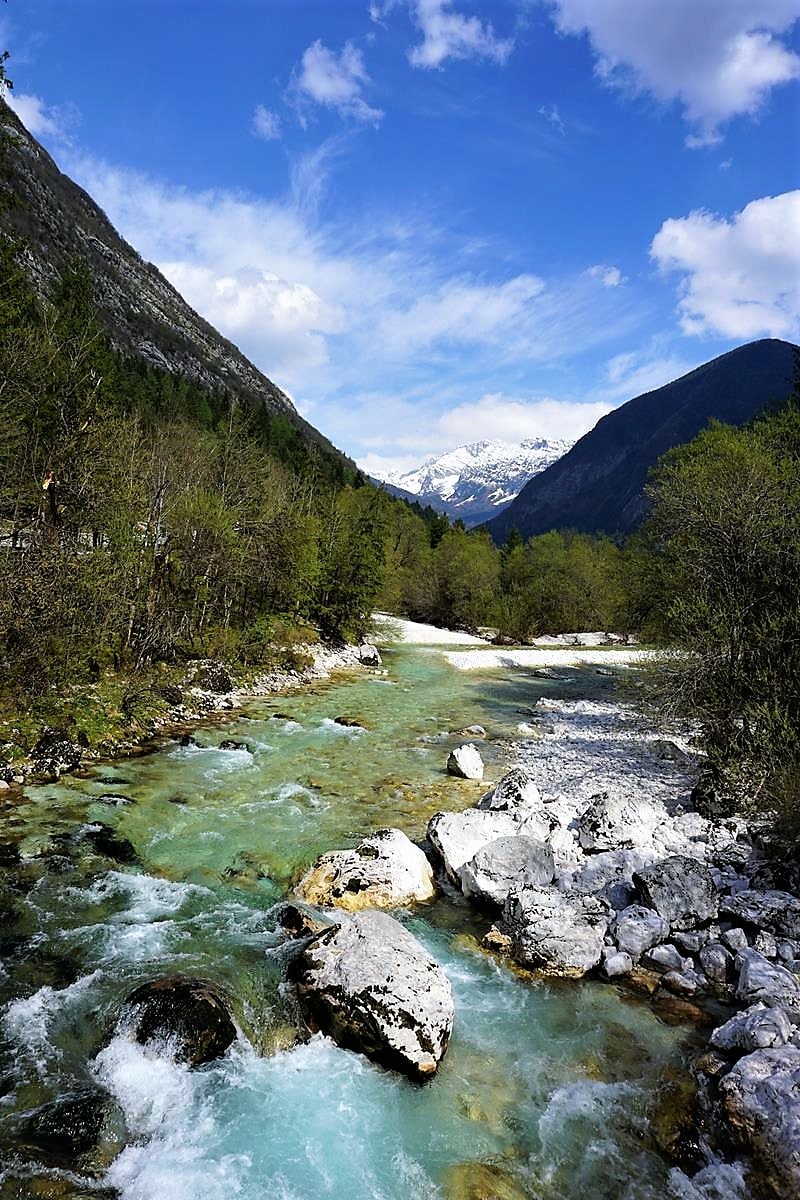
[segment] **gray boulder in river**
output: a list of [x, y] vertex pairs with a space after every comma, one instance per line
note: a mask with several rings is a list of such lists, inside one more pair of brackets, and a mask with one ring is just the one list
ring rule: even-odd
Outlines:
[[723, 1108], [733, 1140], [754, 1157], [757, 1169], [756, 1174], [765, 1194], [787, 1199], [800, 1195], [800, 1049], [792, 1045], [755, 1051], [743, 1057], [721, 1081], [720, 1090]]
[[711, 871], [702, 863], [690, 858], [676, 855], [650, 865], [635, 873], [633, 879], [639, 898], [645, 906], [653, 909], [668, 922], [672, 930], [688, 930], [716, 918], [718, 911], [718, 894]]
[[390, 908], [431, 899], [435, 892], [432, 868], [425, 855], [401, 830], [383, 829], [365, 838], [354, 849], [329, 852], [321, 855], [297, 886], [297, 893], [309, 903], [326, 907], [335, 906], [352, 912], [367, 908]]
[[556, 888], [523, 883], [512, 888], [507, 897], [503, 912], [503, 927], [511, 939], [513, 957], [523, 965], [540, 969], [554, 976], [579, 978], [600, 963], [608, 921], [606, 905], [594, 897], [560, 893]]
[[421, 1081], [434, 1075], [447, 1046], [452, 1028], [454, 1008], [451, 986], [440, 966], [404, 926], [383, 912], [368, 910], [349, 916], [343, 915], [337, 924], [317, 935], [293, 961], [291, 973], [301, 1004], [313, 1022], [342, 1046], [360, 1051], [380, 1063]]
[[482, 810], [503, 811], [518, 814], [543, 811], [543, 804], [541, 794], [531, 774], [525, 767], [517, 766], [508, 771], [497, 784], [481, 797], [475, 807]]
[[551, 847], [542, 842], [523, 835], [513, 835], [499, 838], [485, 845], [461, 868], [460, 877], [464, 894], [477, 900], [503, 907], [510, 888], [522, 880], [539, 885], [547, 885], [552, 881], [554, 873], [554, 859]]
[[457, 886], [461, 886], [461, 869], [487, 843], [503, 837], [512, 837], [521, 832], [520, 824], [516, 817], [509, 813], [468, 809], [462, 812], [439, 812], [432, 817], [428, 825], [428, 838], [442, 862], [448, 876]]

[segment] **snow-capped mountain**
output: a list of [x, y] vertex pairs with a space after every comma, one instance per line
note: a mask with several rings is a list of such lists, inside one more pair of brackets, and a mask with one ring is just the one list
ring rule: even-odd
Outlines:
[[429, 458], [415, 470], [387, 475], [386, 482], [455, 518], [460, 517], [470, 527], [496, 515], [513, 500], [531, 478], [544, 470], [567, 452], [574, 443], [564, 439], [531, 438], [518, 443], [510, 443], [498, 440], [482, 441], [459, 447], [442, 455]]

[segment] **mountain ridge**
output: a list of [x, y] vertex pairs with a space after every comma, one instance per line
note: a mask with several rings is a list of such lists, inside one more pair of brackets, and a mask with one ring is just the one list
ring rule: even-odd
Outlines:
[[565, 453], [573, 443], [566, 439], [528, 438], [516, 443], [495, 439], [487, 439], [459, 446], [442, 454], [429, 456], [415, 470], [388, 472], [383, 484], [394, 492], [411, 497], [471, 526], [479, 524], [510, 503], [529, 479]]
[[693, 438], [712, 418], [734, 425], [744, 424], [771, 402], [780, 402], [789, 395], [798, 347], [780, 339], [765, 338], [735, 348], [659, 388], [635, 397], [606, 415], [568, 451], [566, 455], [530, 481], [506, 509], [486, 524], [493, 538], [501, 543], [514, 527], [526, 538], [555, 529], [574, 529], [586, 533], [625, 534], [636, 528], [643, 518], [646, 504], [643, 491], [649, 470], [666, 451]]

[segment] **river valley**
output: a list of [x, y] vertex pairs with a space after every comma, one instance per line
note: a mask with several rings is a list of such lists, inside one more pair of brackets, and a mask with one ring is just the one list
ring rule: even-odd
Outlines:
[[[700, 1040], [693, 1027], [664, 1023], [646, 1003], [610, 983], [525, 979], [486, 954], [478, 943], [488, 925], [451, 889], [434, 902], [398, 915], [441, 963], [453, 986], [457, 1011], [452, 1041], [436, 1079], [420, 1088], [320, 1036], [305, 1039], [284, 977], [274, 907], [319, 852], [355, 844], [365, 833], [390, 824], [419, 840], [433, 812], [470, 806], [515, 758], [521, 709], [542, 698], [609, 701], [614, 681], [589, 667], [571, 669], [566, 680], [536, 678], [522, 668], [458, 671], [433, 647], [398, 645], [384, 651], [384, 669], [253, 703], [225, 724], [199, 729], [187, 746], [174, 739], [143, 756], [105, 765], [3, 801], [2, 975], [0, 1198], [120, 1196], [126, 1200], [311, 1200], [325, 1196], [355, 1200], [464, 1200], [477, 1197], [626, 1200], [694, 1194], [660, 1153], [655, 1132], [668, 1087], [681, 1077]], [[195, 1072], [153, 1055], [115, 1029], [122, 1001], [141, 980], [173, 972], [204, 976], [229, 991], [240, 1036], [222, 1060]], [[70, 1164], [29, 1138], [29, 1113], [48, 1101], [98, 1088], [113, 1098], [98, 1142]], [[446, 756], [466, 725], [483, 725], [484, 785], [446, 775]]]

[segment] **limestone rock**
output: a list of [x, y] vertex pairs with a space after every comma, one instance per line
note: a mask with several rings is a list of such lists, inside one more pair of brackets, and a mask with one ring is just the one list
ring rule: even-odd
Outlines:
[[640, 905], [631, 905], [617, 914], [612, 926], [612, 933], [619, 949], [638, 961], [642, 954], [669, 935], [669, 924], [655, 912]]
[[82, 756], [81, 747], [75, 744], [64, 730], [53, 728], [46, 730], [38, 740], [31, 753], [34, 770], [37, 775], [53, 780], [58, 778], [62, 773], [75, 770], [80, 764]]
[[481, 780], [484, 772], [484, 765], [477, 747], [472, 743], [466, 743], [451, 750], [447, 763], [447, 769], [448, 773], [470, 780]]
[[761, 930], [767, 930], [778, 936], [800, 941], [800, 899], [788, 893], [780, 891], [761, 891], [746, 889], [722, 900], [720, 906], [720, 912], [742, 924]]
[[364, 666], [379, 667], [382, 665], [382, 659], [377, 647], [370, 643], [365, 642], [360, 645], [358, 649], [358, 654], [359, 660]]
[[736, 990], [737, 998], [748, 1005], [758, 1000], [786, 1005], [795, 1010], [800, 1010], [800, 982], [796, 976], [783, 966], [767, 959], [752, 948], [738, 952], [735, 961], [739, 974]]
[[590, 852], [634, 848], [651, 844], [655, 827], [668, 816], [662, 807], [657, 807], [645, 799], [604, 794], [594, 797], [581, 816], [579, 838], [582, 848]]
[[514, 957], [523, 965], [538, 968], [556, 976], [578, 978], [600, 963], [608, 924], [606, 907], [594, 897], [560, 893], [557, 889], [523, 883], [511, 888], [504, 907], [503, 922], [512, 939]]
[[523, 835], [498, 838], [484, 846], [461, 868], [459, 874], [464, 895], [502, 907], [511, 887], [522, 879], [538, 885], [547, 885], [553, 880], [554, 864], [552, 849], [544, 843]]
[[624, 909], [634, 900], [633, 875], [650, 861], [650, 856], [633, 850], [616, 850], [592, 854], [578, 867], [569, 874], [565, 872], [559, 879], [559, 886], [564, 890], [574, 891], [584, 894], [593, 894], [603, 899], [614, 909]]
[[776, 1199], [800, 1195], [800, 1049], [790, 1046], [755, 1051], [741, 1059], [719, 1083], [723, 1107], [734, 1140], [755, 1158], [762, 1190], [771, 1192]]
[[780, 1007], [771, 1007], [759, 1002], [742, 1012], [736, 1014], [721, 1026], [714, 1030], [711, 1036], [711, 1042], [714, 1047], [726, 1051], [740, 1050], [748, 1053], [758, 1049], [783, 1046], [790, 1040], [794, 1031], [794, 1026], [786, 1013]]
[[707, 866], [693, 859], [680, 856], [673, 856], [661, 862], [654, 863], [634, 875], [634, 883], [641, 902], [648, 907], [652, 908], [668, 922], [673, 930], [687, 930], [716, 918], [718, 910], [718, 898], [712, 875]]
[[453, 1024], [454, 1006], [450, 983], [441, 968], [409, 931], [387, 914], [370, 910], [349, 916], [343, 914], [340, 922], [322, 933], [301, 951], [291, 970], [301, 1002], [315, 1023], [342, 1045], [361, 1052], [383, 1064], [399, 1070], [413, 1078], [424, 1079], [434, 1075], [447, 1046]]
[[382, 829], [362, 840], [354, 849], [329, 852], [321, 855], [297, 886], [297, 893], [309, 903], [326, 907], [335, 906], [352, 912], [365, 908], [390, 908], [428, 900], [435, 894], [432, 868], [425, 855], [402, 831], [395, 829]]
[[489, 791], [482, 796], [475, 807], [480, 809], [519, 813], [541, 812], [543, 805], [541, 794], [531, 774], [526, 768], [519, 766], [513, 768]]
[[643, 964], [649, 968], [661, 972], [675, 971], [682, 972], [689, 964], [690, 960], [685, 959], [674, 945], [669, 943], [663, 943], [654, 947], [645, 953], [642, 960]]
[[457, 886], [461, 886], [461, 869], [486, 844], [499, 838], [514, 836], [520, 832], [520, 825], [516, 818], [508, 813], [469, 809], [459, 813], [441, 812], [434, 815], [428, 825], [428, 838], [442, 861], [448, 876]]

